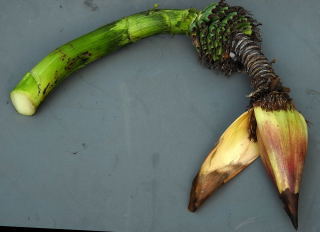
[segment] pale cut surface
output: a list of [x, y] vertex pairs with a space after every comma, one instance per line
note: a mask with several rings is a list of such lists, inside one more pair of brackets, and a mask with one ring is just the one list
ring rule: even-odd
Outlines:
[[24, 93], [23, 92], [13, 91], [10, 95], [10, 97], [15, 108], [18, 113], [25, 115], [30, 116], [34, 114], [36, 109], [29, 97]]

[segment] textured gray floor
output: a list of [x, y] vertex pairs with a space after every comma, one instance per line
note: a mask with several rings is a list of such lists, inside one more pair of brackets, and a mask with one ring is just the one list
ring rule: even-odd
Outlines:
[[[245, 96], [249, 91], [247, 76], [238, 74], [228, 79], [201, 66], [189, 39], [183, 36], [162, 35], [147, 39], [113, 54], [76, 73], [55, 91], [44, 103], [36, 116], [28, 117], [17, 115], [9, 101], [8, 94], [25, 72], [32, 68], [41, 58], [56, 47], [97, 27], [126, 15], [152, 8], [154, 3], [159, 3], [161, 8], [203, 8], [211, 2], [207, 0], [160, 0], [155, 2], [146, 0], [56, 0], [0, 0], [0, 172], [0, 225], [102, 230], [122, 232], [139, 232], [150, 231], [173, 232], [180, 231], [189, 232], [226, 231], [251, 232], [294, 231], [259, 160], [229, 184], [218, 191], [197, 214], [192, 214], [186, 210], [191, 181], [203, 159], [226, 127], [243, 112], [248, 102]], [[271, 58], [276, 58], [278, 62], [274, 66], [284, 83], [292, 89], [292, 96], [297, 106], [311, 123], [309, 150], [304, 173], [300, 203], [300, 231], [309, 232], [320, 231], [320, 184], [320, 132], [320, 79], [319, 75], [320, 55], [320, 2], [316, 0], [301, 1], [297, 0], [245, 0], [232, 2], [248, 8], [263, 25], [264, 51]]]

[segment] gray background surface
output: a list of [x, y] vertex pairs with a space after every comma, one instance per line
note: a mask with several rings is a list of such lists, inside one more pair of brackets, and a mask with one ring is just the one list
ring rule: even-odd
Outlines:
[[[118, 18], [151, 8], [158, 2], [161, 8], [204, 8], [211, 0], [160, 0], [156, 1], [142, 0], [56, 0], [0, 0], [0, 159], [0, 225], [101, 230], [123, 232], [170, 231], [255, 231], [293, 231], [291, 224], [259, 160], [230, 183], [222, 188], [195, 215], [186, 210], [191, 182], [201, 163], [225, 128], [246, 108], [249, 100], [244, 97], [250, 91], [246, 75], [238, 74], [228, 79], [200, 65], [189, 38], [182, 36], [161, 35], [146, 39], [119, 51], [79, 71], [61, 85], [46, 101], [34, 117], [26, 117], [17, 114], [9, 101], [9, 92], [27, 71], [52, 50], [66, 42]], [[320, 79], [318, 70], [320, 65], [320, 2], [316, 0], [301, 1], [297, 0], [245, 0], [230, 2], [247, 7], [262, 24], [263, 48], [269, 58], [276, 58], [278, 62], [274, 66], [286, 86], [291, 87], [294, 100], [297, 106], [311, 123], [309, 131], [310, 140], [300, 197], [300, 231], [312, 232], [320, 231], [320, 167], [320, 119]]]

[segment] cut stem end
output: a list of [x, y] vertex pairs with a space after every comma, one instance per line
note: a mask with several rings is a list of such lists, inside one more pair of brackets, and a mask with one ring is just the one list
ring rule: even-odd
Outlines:
[[10, 95], [11, 100], [17, 112], [23, 115], [31, 116], [32, 115], [36, 112], [36, 108], [31, 100], [27, 94], [19, 91], [12, 91]]

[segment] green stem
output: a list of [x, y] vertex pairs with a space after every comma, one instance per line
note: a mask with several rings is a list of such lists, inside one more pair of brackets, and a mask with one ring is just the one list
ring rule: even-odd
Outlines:
[[23, 78], [13, 90], [10, 95], [14, 106], [19, 113], [25, 115], [33, 115], [36, 111], [38, 107], [45, 98], [54, 88], [58, 83], [75, 71], [100, 58], [128, 44], [133, 43], [141, 39], [160, 33], [183, 34], [188, 34], [191, 22], [198, 16], [198, 11], [194, 9], [178, 10], [158, 10], [154, 9], [123, 18], [80, 37], [63, 45], [52, 52], [37, 64], [31, 71], [27, 72]]

